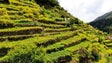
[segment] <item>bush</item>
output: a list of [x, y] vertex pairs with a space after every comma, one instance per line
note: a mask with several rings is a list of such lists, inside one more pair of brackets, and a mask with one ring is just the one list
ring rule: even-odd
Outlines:
[[46, 8], [46, 4], [49, 8], [49, 6], [52, 7], [57, 6], [58, 5], [58, 1], [56, 0], [35, 0], [37, 3], [38, 4], [41, 6], [45, 6]]
[[79, 63], [91, 63], [92, 60], [91, 59], [90, 51], [89, 53], [88, 50], [85, 48], [80, 48], [79, 51], [79, 56], [80, 54], [79, 59]]
[[95, 46], [93, 46], [92, 51], [91, 50], [92, 55], [94, 58], [93, 59], [94, 61], [98, 61], [100, 58], [99, 49]]
[[0, 15], [6, 15], [7, 13], [7, 12], [6, 8], [0, 8]]
[[1, 3], [9, 4], [10, 3], [9, 0], [0, 0], [0, 4]]
[[10, 50], [7, 56], [9, 56], [7, 58], [7, 62], [10, 63], [44, 63], [44, 62], [46, 58], [44, 60], [43, 58], [45, 55], [46, 54], [43, 48], [44, 47], [37, 47], [33, 44], [28, 44], [30, 45], [26, 44], [28, 45], [21, 45], [20, 47], [20, 45], [13, 48], [15, 49], [11, 50]]
[[97, 61], [101, 59], [100, 56], [101, 58], [100, 53], [98, 46], [91, 45], [93, 46], [91, 47], [88, 46], [87, 48], [83, 48], [83, 47], [79, 49], [79, 63], [91, 63], [95, 61]]
[[84, 23], [77, 18], [73, 18], [75, 19], [71, 19], [70, 22], [71, 26], [73, 24], [80, 24]]

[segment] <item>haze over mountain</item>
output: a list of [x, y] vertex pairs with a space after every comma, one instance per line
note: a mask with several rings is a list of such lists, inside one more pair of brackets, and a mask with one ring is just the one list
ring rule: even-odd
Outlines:
[[105, 19], [111, 19], [112, 17], [112, 11], [110, 12], [109, 12], [95, 19], [95, 21]]

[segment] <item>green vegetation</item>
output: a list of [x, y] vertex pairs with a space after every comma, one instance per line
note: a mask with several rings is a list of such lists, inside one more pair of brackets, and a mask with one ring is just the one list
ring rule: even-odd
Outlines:
[[0, 0], [0, 63], [111, 63], [112, 61], [112, 49], [111, 51], [112, 44], [111, 42], [112, 40], [109, 40], [108, 37], [106, 39], [107, 34], [100, 31], [85, 23], [84, 23], [77, 18], [76, 18], [71, 15], [65, 10], [61, 7], [59, 5], [57, 1], [58, 0]]

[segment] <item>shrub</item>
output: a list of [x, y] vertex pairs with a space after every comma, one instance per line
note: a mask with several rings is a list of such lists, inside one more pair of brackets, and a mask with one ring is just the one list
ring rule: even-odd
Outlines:
[[0, 4], [1, 3], [9, 4], [10, 3], [9, 0], [0, 0]]
[[50, 7], [48, 6], [53, 7], [58, 5], [58, 1], [56, 0], [34, 0], [41, 6], [45, 6], [45, 8], [47, 4], [48, 8]]
[[70, 20], [70, 25], [76, 24], [80, 24], [84, 23], [77, 18], [75, 18]]
[[44, 47], [37, 47], [33, 44], [24, 44], [26, 45], [20, 44], [22, 45], [18, 44], [20, 45], [13, 48], [15, 49], [9, 51], [8, 56], [7, 54], [8, 58], [7, 56], [7, 62], [10, 63], [43, 63], [44, 62], [46, 58], [44, 60], [43, 58], [46, 54], [43, 48]]
[[97, 61], [100, 59], [100, 56], [98, 48], [93, 47], [92, 52], [91, 50], [92, 54], [92, 56], [95, 58], [92, 60]]
[[97, 47], [99, 46], [93, 45], [91, 46], [86, 47], [88, 48], [83, 48], [83, 47], [79, 49], [79, 63], [91, 63], [95, 61], [99, 61], [101, 58], [99, 57], [101, 57], [99, 48]]
[[7, 13], [7, 12], [6, 8], [0, 8], [0, 15], [6, 15]]
[[79, 51], [79, 56], [80, 54], [79, 59], [79, 63], [91, 63], [91, 56], [87, 49], [85, 48], [80, 48]]

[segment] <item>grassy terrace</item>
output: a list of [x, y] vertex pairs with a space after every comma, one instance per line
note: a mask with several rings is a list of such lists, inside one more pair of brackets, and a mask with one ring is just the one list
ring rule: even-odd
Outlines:
[[1, 42], [6, 41], [15, 41], [22, 40], [33, 37], [38, 36], [40, 35], [38, 34], [35, 34], [31, 35], [20, 35], [10, 36], [6, 36], [0, 37], [0, 40]]
[[35, 28], [40, 29], [43, 27], [15, 27], [13, 28], [1, 29], [0, 28], [0, 32], [5, 32], [16, 31], [14, 32], [21, 30], [32, 29], [34, 29], [32, 28], [37, 29]]
[[106, 40], [103, 42], [107, 47], [111, 48], [112, 46], [112, 40]]
[[79, 44], [83, 41], [80, 41], [86, 38], [82, 35], [75, 35], [75, 36], [70, 38], [66, 40], [63, 40], [59, 42], [57, 42], [54, 44], [47, 47], [46, 46], [46, 51], [49, 53], [54, 52], [59, 50], [63, 50], [65, 48]]
[[55, 35], [63, 33], [64, 32], [53, 32], [55, 33], [50, 33], [38, 34], [25, 35], [21, 35], [9, 36], [4, 36], [0, 37], [0, 40], [1, 42], [6, 41], [15, 41], [22, 40], [33, 37], [38, 36], [42, 37], [41, 36], [51, 35]]
[[[57, 61], [55, 60], [60, 61], [59, 58], [62, 59], [62, 58], [67, 60], [67, 61], [71, 60], [70, 54], [73, 54], [67, 50], [70, 49], [68, 48], [74, 47], [74, 46], [79, 44], [80, 45], [79, 43], [82, 43], [84, 38], [85, 41], [85, 37], [81, 31], [82, 30], [77, 30], [75, 31], [61, 32], [61, 33], [53, 35], [49, 35], [41, 36], [39, 38], [38, 34], [36, 38], [36, 36], [32, 38], [31, 37], [23, 40], [11, 41], [5, 41], [0, 44], [0, 49], [5, 49], [3, 48], [7, 49], [7, 48], [9, 49], [4, 51], [7, 53], [4, 54], [1, 52], [0, 53], [4, 55], [3, 56], [4, 57], [0, 59], [1, 61], [8, 56], [6, 55], [8, 54], [12, 54], [10, 53], [13, 49], [11, 48], [14, 48], [15, 50], [16, 46], [27, 44], [24, 46], [27, 47], [26, 45], [29, 44], [33, 44], [31, 45], [29, 46], [31, 46], [34, 44], [36, 47], [44, 46], [46, 50], [47, 53], [51, 53], [52, 54], [48, 54], [43, 57], [44, 59], [44, 57], [48, 57], [50, 60], [50, 57], [52, 61]], [[59, 56], [51, 57], [55, 54], [56, 55], [57, 55]], [[68, 57], [69, 60], [65, 59]], [[27, 52], [31, 50], [26, 50]], [[19, 53], [22, 54], [26, 54], [24, 53]], [[61, 53], [66, 52], [63, 54]], [[56, 51], [54, 50], [57, 49]], [[78, 31], [78, 35], [77, 33]], [[14, 37], [13, 35], [12, 37]]]
[[[18, 40], [18, 41], [13, 41], [12, 42], [10, 41], [8, 42], [8, 41], [3, 42], [0, 44], [0, 49], [4, 49], [5, 48], [5, 49], [7, 48], [11, 50], [13, 50], [12, 47], [16, 48], [15, 46], [17, 46], [17, 45], [23, 45], [26, 44], [27, 45], [27, 44], [36, 44], [37, 47], [39, 46], [42, 45], [42, 46], [47, 46], [50, 45], [61, 40], [64, 40], [70, 37], [74, 36], [74, 33], [76, 33], [76, 32], [63, 32], [62, 34], [50, 35], [49, 36], [35, 37], [34, 38], [29, 38], [24, 40], [20, 40], [20, 41]], [[10, 51], [9, 52], [6, 52], [5, 56], [6, 55], [11, 52]], [[2, 59], [0, 59], [1, 61], [4, 57], [6, 57], [6, 56], [3, 57]], [[1, 51], [0, 53], [2, 53]], [[38, 44], [38, 45], [37, 44]], [[5, 46], [5, 47], [4, 47]], [[7, 50], [6, 50], [7, 51]], [[21, 53], [22, 54], [22, 53]]]
[[40, 23], [39, 22], [34, 24], [33, 22], [32, 22], [27, 24], [25, 23], [26, 24], [22, 23], [23, 24], [19, 23], [15, 25], [18, 26], [22, 27], [33, 26], [39, 26], [47, 28], [58, 28], [56, 29], [61, 28], [65, 28], [65, 26], [63, 25], [56, 25], [56, 23], [54, 27], [54, 24], [50, 24]]
[[0, 29], [0, 36], [5, 36], [18, 35], [23, 35], [30, 34], [41, 33], [43, 31], [42, 28], [43, 27], [16, 27], [14, 28], [10, 28], [4, 29]]
[[[74, 32], [66, 32], [62, 34], [56, 34], [58, 35], [44, 37], [40, 37], [40, 39], [38, 39], [37, 43], [38, 41], [37, 46], [43, 45], [44, 46], [52, 45], [52, 44], [61, 40], [65, 40], [77, 34]], [[66, 35], [66, 33], [67, 33], [67, 34]]]
[[71, 28], [66, 28], [54, 29], [47, 28], [43, 31], [48, 32], [58, 32], [67, 31], [71, 31]]
[[[49, 53], [45, 55], [45, 57], [49, 58], [47, 59], [45, 60], [50, 61], [48, 59], [50, 59], [53, 61], [58, 63], [58, 62], [62, 63], [60, 62], [69, 62], [75, 58], [75, 59], [79, 58], [77, 55], [79, 51], [79, 49], [83, 47], [84, 48], [89, 47], [87, 46], [92, 46], [92, 42], [94, 45], [95, 44], [96, 44], [98, 43], [98, 45], [100, 44], [97, 42], [97, 43], [94, 43], [93, 42], [94, 41], [90, 40], [85, 41], [87, 40], [81, 41], [79, 40], [84, 39], [82, 38], [87, 37], [82, 34], [79, 34], [79, 36], [77, 35], [73, 37], [66, 40], [61, 40], [63, 41], [58, 42], [55, 44], [49, 46], [44, 49]], [[79, 42], [81, 42], [70, 46], [68, 47], [64, 45], [72, 43], [74, 43], [72, 42], [76, 43], [78, 41]], [[74, 39], [75, 40], [70, 40], [70, 39]], [[77, 40], [76, 38], [77, 36]], [[94, 39], [96, 39], [95, 37]], [[103, 48], [103, 45], [102, 46]], [[102, 62], [102, 59], [101, 60]]]
[[56, 24], [61, 25], [57, 23], [65, 23], [66, 25], [65, 21], [59, 21], [61, 22], [56, 21], [46, 20], [48, 21], [43, 20], [39, 20], [40, 23], [52, 24]]
[[[71, 53], [68, 51], [64, 51], [66, 50], [62, 51], [54, 52], [50, 54], [48, 54], [45, 56], [43, 57], [46, 57], [51, 60], [57, 63], [60, 62], [61, 63], [61, 60], [65, 60], [63, 61], [66, 62], [67, 62], [71, 60], [71, 56], [70, 58]], [[67, 60], [68, 57], [69, 60]], [[49, 61], [48, 59], [47, 61]], [[62, 58], [63, 58], [64, 59], [62, 59]]]
[[68, 24], [64, 21], [59, 22], [55, 21], [46, 21], [42, 20], [44, 21], [38, 21], [41, 23], [52, 24], [63, 25]]
[[[49, 44], [43, 44], [52, 41], [54, 43], [56, 41], [56, 39], [59, 39], [58, 41], [66, 38], [65, 37], [67, 37], [67, 36], [69, 37], [72, 36], [75, 32], [65, 32], [61, 34], [56, 34], [56, 35], [48, 35], [48, 36], [42, 36], [42, 37], [37, 36], [37, 37], [33, 37], [33, 38], [25, 39], [25, 40], [20, 40], [20, 41], [13, 41], [11, 42], [10, 40], [9, 42], [3, 42], [0, 44], [1, 45], [0, 47], [2, 47], [2, 45], [6, 43], [7, 46], [7, 43], [9, 43], [9, 46], [10, 44], [17, 44], [22, 42], [24, 42], [24, 43], [37, 43], [37, 44], [40, 44], [44, 46], [44, 45], [49, 45]], [[69, 33], [67, 34], [67, 33]], [[53, 41], [54, 41], [54, 42]]]
[[[47, 28], [45, 27], [54, 28], [65, 28], [65, 26], [58, 24], [52, 24], [40, 23], [38, 21], [37, 25], [40, 26], [44, 27]], [[54, 25], [55, 25], [55, 26], [54, 27]]]
[[[89, 43], [85, 42], [82, 42], [82, 43], [68, 48], [65, 48], [65, 49], [61, 51], [53, 52], [50, 54], [48, 54], [44, 57], [48, 57], [46, 58], [50, 59], [55, 62], [64, 62], [62, 61], [66, 62], [70, 62], [68, 61], [72, 60], [71, 54], [72, 56], [73, 54], [73, 53], [77, 51], [79, 48], [85, 46], [83, 47], [87, 47]], [[63, 61], [60, 60], [64, 59], [63, 60]], [[49, 61], [49, 60], [48, 59], [48, 61]]]

